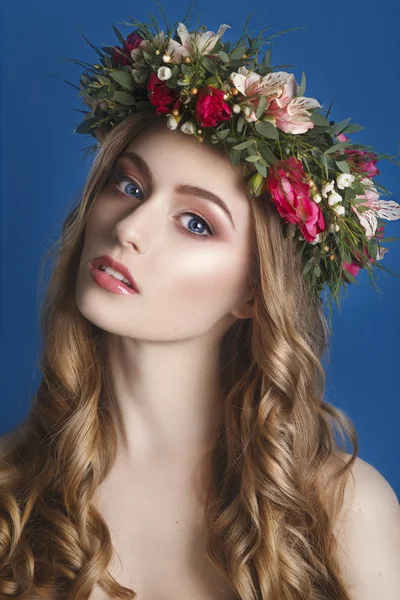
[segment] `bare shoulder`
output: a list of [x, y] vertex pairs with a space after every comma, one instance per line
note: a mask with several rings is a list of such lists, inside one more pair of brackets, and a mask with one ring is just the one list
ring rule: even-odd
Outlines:
[[[350, 592], [352, 600], [375, 600], [380, 597], [386, 600], [397, 600], [400, 588], [399, 558], [400, 554], [400, 510], [399, 501], [391, 485], [375, 467], [357, 456], [351, 470], [352, 476], [347, 479], [343, 507], [335, 525], [336, 534], [340, 548], [343, 572], [351, 588]], [[343, 457], [349, 459], [350, 455]]]

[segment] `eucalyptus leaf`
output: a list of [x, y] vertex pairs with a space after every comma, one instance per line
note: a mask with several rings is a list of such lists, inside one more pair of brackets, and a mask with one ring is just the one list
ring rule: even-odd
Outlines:
[[217, 135], [220, 140], [224, 140], [229, 135], [230, 131], [229, 129], [224, 129], [219, 131], [218, 131], [216, 135]]
[[278, 161], [277, 160], [274, 154], [268, 144], [265, 142], [260, 141], [257, 144], [258, 149], [262, 156], [269, 162], [273, 164], [274, 164]]
[[234, 150], [241, 150], [247, 148], [255, 143], [255, 140], [251, 139], [249, 139], [247, 140], [234, 146], [233, 147]]
[[350, 169], [348, 163], [345, 161], [335, 161], [338, 168], [344, 173], [350, 174]]
[[205, 68], [210, 72], [214, 74], [215, 74], [218, 72], [217, 65], [211, 59], [206, 56], [204, 56], [202, 60], [202, 63]]
[[246, 48], [246, 45], [242, 45], [235, 49], [230, 53], [230, 61], [236, 60], [240, 60], [245, 52]]
[[218, 54], [225, 63], [228, 63], [229, 61], [229, 57], [227, 53], [225, 51], [221, 50], [218, 53]]
[[192, 77], [193, 76], [193, 72], [186, 64], [182, 63], [181, 65], [181, 69], [182, 73], [186, 76]]
[[358, 124], [350, 124], [344, 131], [345, 134], [355, 133], [364, 129], [364, 126], [362, 126]]
[[328, 133], [333, 134], [338, 134], [344, 130], [349, 123], [351, 119], [347, 117], [347, 119], [341, 121], [333, 124], [327, 129]]
[[337, 150], [341, 150], [345, 147], [346, 147], [351, 143], [348, 141], [343, 141], [345, 142], [340, 142], [336, 144], [335, 144], [326, 150], [325, 149], [324, 155], [336, 152]]
[[260, 162], [258, 161], [259, 162], [255, 162], [254, 165], [259, 173], [265, 178], [267, 177], [267, 167]]
[[238, 133], [242, 133], [244, 126], [245, 120], [243, 116], [241, 116], [238, 118], [237, 125], [237, 129]]
[[107, 77], [100, 75], [98, 75], [96, 76], [98, 80], [103, 86], [105, 85], [109, 85], [111, 84], [111, 80]]
[[244, 159], [248, 162], [249, 162], [253, 163], [259, 161], [259, 157], [255, 155], [251, 155], [253, 156], [249, 156]]
[[127, 105], [131, 105], [135, 104], [135, 101], [133, 97], [129, 94], [125, 92], [121, 91], [116, 91], [114, 94], [114, 99], [120, 104]]
[[315, 125], [320, 126], [329, 126], [329, 122], [324, 116], [317, 112], [311, 112], [310, 118], [314, 123]]
[[265, 121], [258, 121], [254, 123], [254, 127], [257, 132], [261, 135], [268, 138], [273, 139], [279, 139], [279, 134], [277, 129], [272, 123]]
[[109, 75], [112, 79], [118, 83], [125, 89], [130, 90], [134, 90], [134, 82], [131, 74], [127, 73], [126, 71], [114, 70], [109, 73]]

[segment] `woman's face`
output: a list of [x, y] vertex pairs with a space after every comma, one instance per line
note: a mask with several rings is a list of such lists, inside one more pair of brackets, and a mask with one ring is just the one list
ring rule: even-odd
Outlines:
[[[132, 141], [114, 165], [122, 174], [117, 181], [108, 181], [95, 200], [88, 218], [77, 282], [77, 305], [82, 314], [99, 327], [115, 334], [139, 340], [162, 341], [186, 339], [199, 336], [213, 329], [221, 335], [241, 314], [239, 310], [250, 296], [248, 284], [248, 271], [252, 254], [252, 236], [248, 200], [236, 180], [235, 173], [239, 167], [234, 167], [212, 148], [181, 132], [169, 130], [165, 123], [155, 123]], [[99, 255], [107, 255], [127, 266], [139, 287], [139, 294], [116, 294], [105, 289], [93, 280], [88, 264]], [[226, 206], [226, 210], [206, 198], [206, 193], [194, 192], [193, 186], [200, 187], [219, 197]], [[139, 157], [133, 163], [129, 158], [130, 151]]]

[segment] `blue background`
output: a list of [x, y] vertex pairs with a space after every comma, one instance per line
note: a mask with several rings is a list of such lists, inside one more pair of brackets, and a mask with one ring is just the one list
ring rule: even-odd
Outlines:
[[[40, 345], [38, 282], [41, 258], [58, 234], [67, 206], [80, 191], [88, 173], [91, 158], [82, 161], [82, 149], [95, 142], [94, 138], [71, 133], [83, 116], [72, 108], [87, 110], [74, 88], [45, 73], [50, 71], [79, 86], [80, 66], [61, 58], [68, 57], [96, 63], [96, 55], [82, 37], [80, 31], [98, 48], [103, 44], [119, 44], [112, 29], [114, 23], [126, 38], [132, 29], [119, 23], [132, 17], [145, 21], [150, 10], [161, 24], [162, 17], [155, 2], [133, 3], [126, 0], [110, 3], [103, 0], [43, 0], [39, 3], [24, 1], [2, 3], [0, 115], [1, 119], [1, 346], [0, 435], [8, 431], [24, 420], [40, 378], [38, 364]], [[307, 79], [306, 96], [315, 98], [327, 109], [333, 100], [330, 118], [339, 121], [349, 117], [366, 128], [350, 138], [391, 155], [397, 154], [399, 138], [399, 82], [400, 38], [398, 34], [400, 11], [394, 0], [368, 7], [363, 0], [338, 0], [328, 6], [319, 1], [270, 3], [215, 2], [200, 0], [195, 7], [192, 28], [201, 10], [200, 24], [216, 32], [220, 24], [227, 23], [232, 27], [222, 38], [234, 42], [240, 37], [248, 11], [257, 11], [250, 21], [249, 31], [272, 25], [266, 35], [301, 25], [308, 29], [287, 33], [273, 40], [272, 65], [289, 64], [299, 84], [304, 69]], [[361, 271], [357, 277], [359, 283], [348, 287], [349, 295], [343, 297], [341, 313], [335, 308], [330, 360], [326, 365], [326, 399], [345, 411], [353, 420], [359, 436], [359, 456], [377, 468], [400, 497], [399, 446], [399, 369], [396, 361], [400, 334], [399, 315], [400, 279], [378, 272], [380, 295], [373, 289], [366, 272]], [[400, 200], [400, 171], [396, 165], [380, 160], [378, 181], [391, 191], [393, 200]], [[164, 0], [163, 5], [170, 25], [182, 19], [189, 5], [175, 0]], [[392, 242], [381, 264], [400, 272], [400, 243]], [[400, 221], [386, 221], [386, 236], [399, 236]]]

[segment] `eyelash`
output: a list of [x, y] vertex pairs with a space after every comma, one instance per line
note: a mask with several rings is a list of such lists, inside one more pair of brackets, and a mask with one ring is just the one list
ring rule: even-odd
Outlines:
[[[140, 189], [142, 189], [140, 185], [117, 169], [115, 168], [110, 171], [110, 174], [108, 180], [112, 183], [112, 187], [116, 189], [120, 193], [128, 196], [117, 187], [121, 180], [125, 180], [131, 183]], [[182, 214], [179, 216], [184, 216], [188, 215], [196, 217], [200, 221], [204, 224], [208, 232], [208, 235], [204, 235], [200, 234], [187, 230], [191, 234], [197, 237], [203, 238], [207, 238], [212, 237], [216, 234], [210, 222], [206, 218], [199, 214], [195, 212], [187, 212]]]

